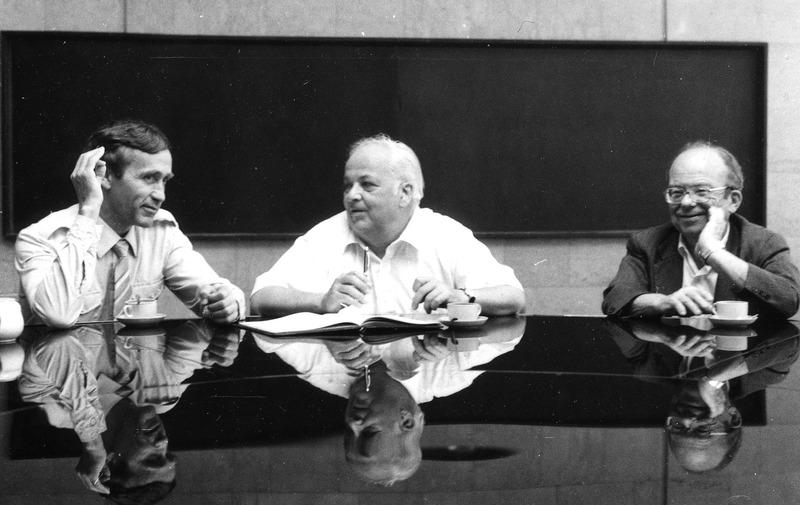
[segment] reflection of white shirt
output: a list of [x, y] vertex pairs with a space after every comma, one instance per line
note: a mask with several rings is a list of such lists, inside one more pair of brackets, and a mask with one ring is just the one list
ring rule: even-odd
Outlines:
[[[685, 243], [682, 235], [679, 234], [678, 251], [683, 259], [683, 270], [682, 287], [693, 286], [699, 287], [705, 290], [713, 296], [715, 292], [716, 284], [718, 276], [717, 272], [712, 269], [711, 265], [707, 264], [700, 268], [696, 264], [692, 255]], [[722, 239], [723, 244], [727, 243], [730, 227], [729, 225]]]
[[[22, 282], [22, 304], [29, 323], [43, 321], [51, 325], [68, 326], [76, 322], [101, 319], [108, 268], [114, 254], [111, 249], [120, 238], [101, 218], [96, 222], [78, 215], [78, 204], [50, 215], [21, 231], [16, 242], [16, 267]], [[124, 286], [117, 284], [116, 291], [144, 298], [158, 296], [165, 285], [172, 291], [191, 309], [199, 313], [198, 290], [207, 284], [230, 283], [219, 277], [198, 252], [194, 251], [189, 240], [179, 229], [174, 217], [162, 208], [156, 215], [152, 227], [133, 226], [125, 236], [131, 247], [132, 272]], [[241, 311], [245, 309], [244, 294], [233, 285]], [[115, 306], [114, 315], [120, 312], [122, 306]], [[128, 297], [117, 297], [118, 301], [124, 301]]]
[[[24, 401], [39, 404], [46, 414], [51, 425], [74, 430], [82, 441], [90, 441], [106, 430], [105, 416], [122, 398], [129, 398], [135, 405], [153, 405], [157, 413], [163, 413], [173, 408], [187, 387], [182, 382], [202, 366], [202, 354], [211, 337], [209, 331], [193, 323], [187, 323], [178, 329], [183, 333], [168, 336], [156, 329], [151, 334], [129, 337], [117, 336], [113, 344], [109, 344], [100, 328], [87, 326], [44, 334], [27, 350], [18, 389]], [[115, 364], [110, 364], [108, 356], [108, 345], [113, 345]]]
[[[497, 262], [487, 247], [475, 238], [470, 230], [452, 219], [427, 209], [416, 209], [410, 221], [398, 239], [388, 246], [383, 259], [370, 252], [368, 261], [369, 277], [373, 287], [365, 305], [358, 308], [359, 313], [410, 313], [414, 279], [426, 276], [445, 281], [450, 287], [471, 290], [492, 286], [507, 285], [522, 289], [511, 268]], [[363, 246], [349, 228], [346, 213], [342, 212], [317, 225], [298, 239], [270, 270], [256, 278], [253, 293], [267, 286], [280, 286], [312, 293], [325, 293], [338, 276], [351, 271], [364, 272]]]
[[[512, 340], [496, 342], [479, 338], [475, 349], [464, 352], [453, 351], [441, 361], [419, 363], [413, 359], [414, 347], [409, 338], [374, 347], [386, 365], [389, 376], [403, 384], [417, 403], [429, 402], [434, 398], [448, 396], [468, 387], [484, 371], [471, 371], [467, 369], [489, 362], [498, 356], [512, 350], [520, 340], [521, 336]], [[255, 342], [262, 351], [276, 354], [299, 373], [301, 378], [316, 387], [329, 393], [345, 398], [349, 397], [350, 386], [360, 375], [336, 361], [323, 343], [296, 342], [280, 341], [254, 335]]]

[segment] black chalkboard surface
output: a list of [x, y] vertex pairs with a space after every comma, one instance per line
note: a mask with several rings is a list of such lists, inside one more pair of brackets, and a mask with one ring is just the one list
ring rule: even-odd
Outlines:
[[411, 145], [420, 158], [426, 180], [424, 205], [456, 218], [483, 236], [615, 235], [662, 222], [668, 218], [662, 196], [666, 170], [679, 147], [691, 140], [709, 138], [729, 148], [742, 162], [747, 180], [742, 215], [763, 224], [765, 213], [765, 44], [568, 43], [489, 41], [240, 38], [21, 32], [6, 32], [2, 35], [4, 232], [9, 237], [47, 213], [75, 202], [68, 176], [88, 134], [100, 124], [116, 118], [139, 118], [161, 126], [173, 142], [174, 173], [165, 204], [190, 236], [285, 237], [298, 234], [341, 209], [341, 177], [348, 145], [362, 136], [384, 132]]

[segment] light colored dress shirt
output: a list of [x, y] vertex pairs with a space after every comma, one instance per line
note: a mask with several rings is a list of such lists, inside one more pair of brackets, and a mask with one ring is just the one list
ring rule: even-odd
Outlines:
[[[429, 402], [434, 398], [447, 396], [467, 388], [484, 371], [473, 371], [468, 369], [490, 362], [498, 356], [514, 349], [523, 336], [519, 335], [513, 339], [475, 338], [472, 342], [474, 349], [460, 352], [456, 346], [443, 360], [436, 362], [419, 362], [413, 358], [415, 349], [410, 339], [406, 338], [392, 343], [374, 346], [374, 351], [386, 364], [389, 376], [403, 384], [417, 403]], [[298, 372], [301, 379], [328, 393], [345, 398], [349, 397], [350, 388], [360, 375], [336, 361], [324, 343], [298, 342], [288, 342], [254, 334], [254, 339], [259, 348], [266, 353], [274, 353]]]
[[[523, 290], [512, 269], [497, 262], [487, 247], [475, 238], [470, 230], [453, 219], [426, 209], [416, 209], [404, 231], [387, 249], [382, 259], [369, 251], [367, 271], [372, 287], [363, 306], [346, 308], [362, 313], [410, 313], [414, 279], [421, 277], [431, 277], [442, 281], [454, 288], [464, 288], [468, 291], [492, 286], [507, 285]], [[298, 239], [270, 270], [257, 278], [252, 293], [268, 286], [279, 286], [312, 293], [325, 293], [337, 277], [351, 271], [364, 272], [364, 246], [349, 228], [346, 212], [341, 212], [317, 225]], [[417, 311], [425, 310], [420, 306]]]
[[[82, 442], [90, 442], [106, 430], [105, 416], [122, 398], [129, 398], [135, 405], [153, 405], [158, 414], [171, 410], [189, 385], [181, 383], [202, 366], [202, 353], [211, 337], [210, 333], [197, 324], [189, 322], [182, 327], [183, 335], [167, 335], [159, 328], [129, 336], [107, 336], [99, 327], [87, 326], [45, 333], [27, 348], [22, 374], [18, 382], [21, 397], [24, 401], [39, 404], [52, 426], [73, 429]], [[109, 344], [114, 355], [114, 363], [109, 359]]]
[[130, 271], [123, 283], [117, 282], [116, 289], [118, 294], [113, 313], [118, 315], [126, 298], [138, 296], [144, 298], [158, 297], [165, 285], [195, 313], [201, 314], [199, 289], [210, 284], [227, 284], [232, 287], [240, 308], [240, 317], [244, 316], [244, 294], [228, 281], [218, 276], [199, 253], [194, 250], [189, 240], [180, 230], [174, 217], [163, 208], [156, 213], [152, 227], [133, 226], [124, 237], [118, 235], [101, 218], [96, 222], [78, 214], [78, 204], [54, 213], [21, 231], [17, 238], [15, 265], [21, 280], [21, 304], [28, 323], [43, 322], [51, 326], [67, 327], [75, 323], [101, 319], [109, 268], [114, 256], [113, 245], [123, 237], [130, 244]]
[[[683, 270], [682, 287], [693, 286], [701, 288], [705, 290], [713, 296], [715, 292], [718, 273], [712, 269], [711, 265], [707, 264], [699, 269], [692, 255], [680, 234], [677, 248], [679, 253], [683, 259]], [[730, 227], [728, 227], [722, 240], [723, 243], [727, 243]]]

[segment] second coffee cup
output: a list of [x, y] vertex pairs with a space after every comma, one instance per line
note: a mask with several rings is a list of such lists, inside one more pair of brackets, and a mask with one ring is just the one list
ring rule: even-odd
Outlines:
[[157, 315], [157, 299], [132, 299], [127, 301], [121, 312], [123, 316], [131, 318], [142, 318], [153, 317]]
[[473, 321], [477, 319], [481, 312], [481, 306], [477, 303], [458, 302], [456, 303], [448, 303], [447, 310], [448, 317], [453, 320], [466, 321]]
[[719, 301], [714, 303], [714, 307], [717, 317], [728, 319], [742, 319], [748, 317], [748, 303], [744, 301]]

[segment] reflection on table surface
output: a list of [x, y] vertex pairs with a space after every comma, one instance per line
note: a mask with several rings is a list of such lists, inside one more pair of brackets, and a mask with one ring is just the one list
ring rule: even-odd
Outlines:
[[105, 323], [62, 330], [31, 326], [12, 344], [0, 344], [3, 451], [0, 476], [5, 503], [86, 503], [98, 491], [140, 504], [163, 496], [164, 503], [314, 502], [433, 503], [725, 503], [745, 495], [754, 503], [785, 503], [797, 494], [798, 424], [797, 361], [800, 330], [794, 321], [759, 321], [750, 327], [718, 329], [700, 320], [612, 320], [601, 317], [531, 316], [492, 318], [483, 326], [416, 335], [392, 335], [368, 345], [355, 334], [350, 338], [275, 339], [197, 320], [178, 320], [143, 329]]

